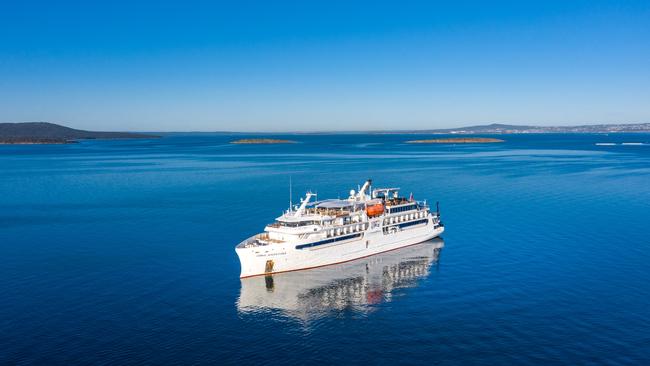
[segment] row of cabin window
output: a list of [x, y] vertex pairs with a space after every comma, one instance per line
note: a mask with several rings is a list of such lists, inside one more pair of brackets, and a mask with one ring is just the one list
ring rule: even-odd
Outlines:
[[419, 211], [421, 212], [417, 212], [404, 215], [391, 217], [384, 219], [384, 225], [386, 225], [399, 222], [401, 221], [410, 220], [418, 218], [425, 218], [427, 214], [423, 211]]
[[428, 223], [428, 219], [422, 219], [420, 220], [412, 221], [404, 223], [400, 223], [400, 224], [394, 226], [386, 227], [383, 230], [384, 234], [388, 234], [391, 228], [398, 227], [403, 228], [411, 226], [420, 224], [424, 224], [427, 225]]
[[390, 213], [394, 213], [406, 211], [415, 209], [416, 207], [416, 205], [409, 205], [409, 206], [390, 208], [389, 211]]
[[346, 227], [344, 228], [328, 229], [326, 232], [328, 236], [335, 236], [343, 234], [345, 234], [357, 231], [363, 231], [367, 229], [369, 224], [367, 223], [362, 223]]
[[424, 223], [428, 223], [428, 219], [424, 219], [424, 220], [413, 221], [405, 223], [402, 223], [397, 226], [401, 227], [406, 227], [410, 226]]

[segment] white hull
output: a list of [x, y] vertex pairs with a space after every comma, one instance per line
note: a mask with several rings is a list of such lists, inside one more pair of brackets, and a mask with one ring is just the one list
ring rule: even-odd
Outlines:
[[[381, 219], [371, 219], [366, 230], [353, 233], [354, 238], [311, 247], [304, 247], [310, 241], [287, 242], [261, 246], [247, 247], [240, 245], [235, 249], [241, 264], [241, 271], [240, 278], [306, 269], [346, 262], [420, 243], [438, 237], [444, 230], [444, 226], [437, 224], [433, 215], [429, 215], [425, 223], [404, 228], [397, 232], [387, 233], [383, 229]], [[242, 243], [244, 243], [255, 237], [251, 237]]]
[[321, 316], [329, 311], [354, 308], [355, 312], [368, 312], [373, 310], [372, 305], [391, 300], [396, 289], [416, 286], [419, 279], [425, 278], [429, 275], [431, 266], [436, 263], [444, 242], [439, 238], [419, 244], [343, 264], [328, 266], [303, 272], [292, 272], [271, 276], [247, 278], [241, 280], [241, 292], [237, 304], [238, 311], [243, 314], [249, 313], [258, 314], [262, 311], [281, 311], [288, 316], [307, 321]]

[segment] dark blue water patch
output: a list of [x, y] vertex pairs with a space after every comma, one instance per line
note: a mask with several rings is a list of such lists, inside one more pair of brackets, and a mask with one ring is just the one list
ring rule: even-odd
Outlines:
[[[431, 137], [422, 135], [283, 135], [299, 144], [234, 146], [228, 143], [242, 135], [174, 135], [152, 140], [87, 141], [71, 145], [29, 146], [0, 146], [0, 363], [19, 364], [171, 363], [268, 364], [340, 363], [537, 364], [646, 364], [650, 362], [650, 267], [650, 225], [650, 145], [620, 145], [624, 142], [648, 142], [648, 135], [507, 135], [501, 144], [411, 145], [407, 140]], [[439, 201], [445, 226], [444, 247], [434, 262], [430, 253], [397, 251], [390, 256], [356, 262], [321, 272], [298, 273], [293, 277], [275, 276], [252, 287], [241, 281], [234, 245], [258, 232], [287, 208], [291, 176], [294, 202], [309, 188], [322, 198], [341, 197], [369, 177], [378, 185], [398, 186], [419, 200]], [[618, 145], [595, 145], [607, 141]]]

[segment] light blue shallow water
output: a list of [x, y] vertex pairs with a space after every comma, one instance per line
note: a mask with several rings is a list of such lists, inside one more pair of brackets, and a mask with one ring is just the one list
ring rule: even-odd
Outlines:
[[[377, 135], [289, 136], [302, 142], [294, 145], [236, 146], [228, 144], [233, 135], [173, 135], [157, 140], [127, 141], [90, 141], [72, 145], [32, 146], [0, 146], [0, 364], [177, 363], [248, 363], [281, 364], [327, 363], [540, 364], [650, 364], [650, 146], [597, 146], [603, 142], [650, 142], [649, 135], [508, 135], [504, 144], [474, 145], [409, 145], [402, 142], [422, 136]], [[311, 188], [323, 198], [342, 196], [369, 177], [378, 185], [397, 186], [421, 199], [440, 202], [445, 225], [444, 248], [434, 249], [442, 243], [426, 243], [407, 250], [321, 270], [274, 276], [272, 281], [241, 283], [234, 245], [260, 230], [287, 206], [289, 175], [293, 181], [295, 196]]]

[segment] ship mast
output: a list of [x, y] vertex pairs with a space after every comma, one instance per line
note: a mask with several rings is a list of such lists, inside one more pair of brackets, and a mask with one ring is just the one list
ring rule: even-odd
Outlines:
[[289, 212], [292, 212], [293, 208], [292, 201], [292, 179], [290, 175], [289, 188]]

